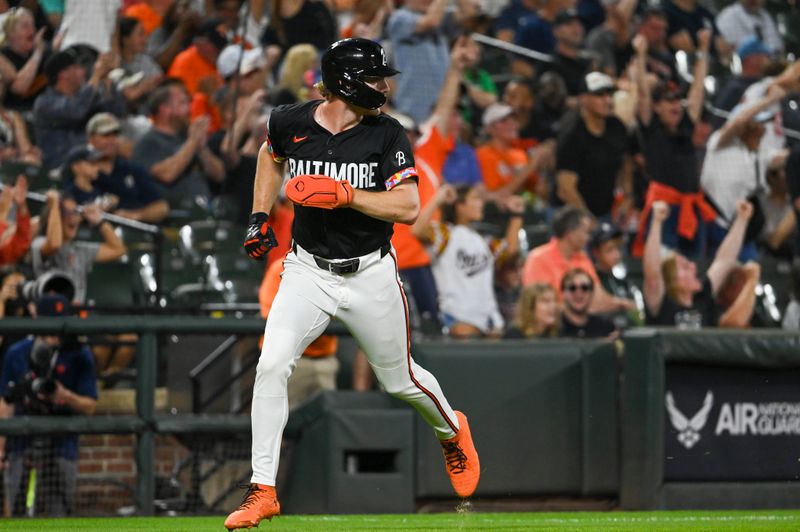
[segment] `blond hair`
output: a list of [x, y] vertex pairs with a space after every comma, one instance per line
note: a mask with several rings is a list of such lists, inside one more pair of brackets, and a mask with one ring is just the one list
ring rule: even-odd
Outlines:
[[679, 301], [679, 292], [677, 284], [677, 273], [678, 269], [677, 262], [677, 255], [673, 253], [661, 262], [661, 271], [665, 289], [665, 291], [669, 298], [674, 301]]
[[547, 283], [536, 283], [526, 286], [521, 292], [515, 316], [514, 323], [526, 337], [535, 336], [552, 337], [557, 336], [559, 328], [559, 320], [556, 320], [554, 324], [540, 331], [542, 325], [536, 322], [536, 308], [540, 299], [547, 294], [551, 294], [555, 299], [556, 293], [554, 287]]
[[309, 70], [315, 68], [318, 58], [318, 51], [312, 44], [298, 44], [290, 48], [286, 53], [282, 68], [278, 85], [290, 91], [294, 96], [300, 100], [304, 100], [306, 88], [304, 82], [304, 75]]
[[28, 9], [24, 7], [16, 7], [9, 10], [9, 13], [3, 22], [2, 27], [2, 34], [0, 34], [0, 47], [7, 46], [8, 44], [8, 36], [13, 30], [17, 23], [23, 18], [27, 16], [33, 21], [35, 22], [33, 13]]

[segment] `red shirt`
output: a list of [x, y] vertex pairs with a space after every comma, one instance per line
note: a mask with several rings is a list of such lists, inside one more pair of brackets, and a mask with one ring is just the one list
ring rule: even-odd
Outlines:
[[[29, 249], [32, 240], [30, 221], [30, 214], [27, 212], [23, 214], [18, 211], [16, 218], [16, 229], [11, 237], [0, 243], [0, 264], [12, 264], [17, 262], [23, 258]], [[8, 223], [4, 220], [0, 220], [0, 235], [8, 228]]]

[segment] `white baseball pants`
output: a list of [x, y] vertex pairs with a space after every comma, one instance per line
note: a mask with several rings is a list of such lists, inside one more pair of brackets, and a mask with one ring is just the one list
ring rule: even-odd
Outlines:
[[274, 486], [278, 468], [281, 439], [288, 417], [287, 382], [299, 358], [308, 345], [324, 332], [333, 316], [344, 323], [365, 353], [378, 379], [388, 393], [410, 403], [433, 428], [439, 439], [452, 438], [458, 430], [456, 417], [434, 376], [415, 363], [410, 354], [410, 335], [406, 300], [398, 274], [393, 250], [384, 256], [377, 250], [360, 258], [360, 269], [354, 274], [339, 275], [320, 269], [310, 254], [299, 247], [287, 255], [281, 283], [266, 323], [263, 346], [257, 367], [251, 412], [252, 424], [252, 482]]

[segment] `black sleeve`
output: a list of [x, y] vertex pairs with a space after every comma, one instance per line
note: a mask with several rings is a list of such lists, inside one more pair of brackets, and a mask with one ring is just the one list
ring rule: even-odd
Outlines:
[[273, 110], [268, 121], [267, 134], [267, 138], [268, 148], [273, 160], [279, 163], [285, 161], [285, 145], [283, 132], [287, 130], [283, 126], [284, 120], [284, 112], [280, 107]]
[[404, 131], [398, 123], [388, 122], [389, 131], [388, 131], [380, 165], [381, 170], [381, 174], [385, 184], [386, 190], [390, 190], [407, 179], [418, 180], [412, 148]]

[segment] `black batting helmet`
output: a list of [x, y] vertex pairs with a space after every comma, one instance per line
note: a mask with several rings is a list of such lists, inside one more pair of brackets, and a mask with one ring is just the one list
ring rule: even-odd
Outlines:
[[363, 38], [349, 38], [335, 42], [324, 52], [321, 62], [322, 81], [328, 90], [350, 104], [367, 109], [376, 109], [382, 106], [386, 101], [384, 94], [370, 87], [362, 79], [366, 77], [387, 77], [399, 74], [398, 70], [388, 67], [385, 52], [379, 43]]

